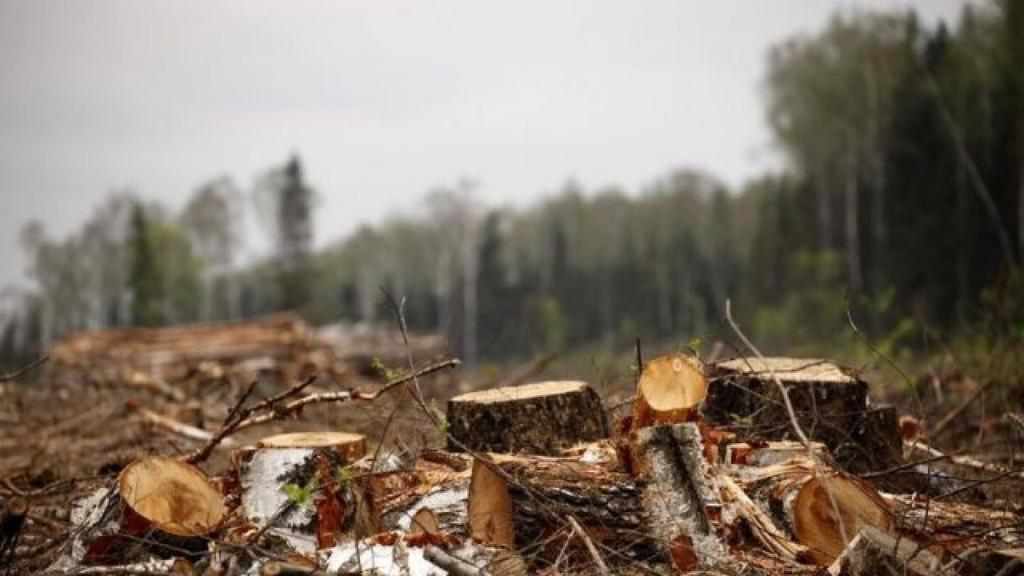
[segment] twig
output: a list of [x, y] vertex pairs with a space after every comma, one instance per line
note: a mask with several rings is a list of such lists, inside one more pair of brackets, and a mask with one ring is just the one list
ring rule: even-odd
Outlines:
[[[230, 435], [243, 429], [280, 419], [310, 404], [331, 402], [372, 401], [399, 385], [412, 381], [419, 377], [462, 364], [458, 359], [449, 359], [422, 368], [388, 383], [381, 389], [371, 393], [366, 393], [355, 390], [311, 394], [277, 405], [282, 401], [296, 395], [314, 382], [318, 376], [312, 375], [288, 390], [269, 399], [262, 401], [251, 407], [240, 409], [234, 421], [224, 425], [205, 446], [187, 456], [184, 461], [194, 464], [204, 461], [209, 457], [215, 447]], [[254, 414], [263, 409], [261, 414]]]
[[[816, 468], [816, 474], [819, 467], [819, 460], [808, 437], [800, 426], [787, 389], [782, 383], [778, 376], [772, 368], [765, 360], [764, 356], [740, 329], [731, 314], [731, 300], [726, 298], [725, 309], [727, 321], [740, 339], [762, 362], [768, 370], [770, 376], [776, 385], [782, 397], [792, 428], [806, 449], [810, 460]], [[833, 493], [826, 483], [822, 483], [829, 498], [834, 514], [838, 521], [841, 536], [844, 542], [850, 542], [846, 528]]]
[[0, 383], [4, 383], [15, 380], [31, 370], [41, 365], [49, 360], [49, 354], [47, 353], [26, 365], [7, 374], [0, 374]]
[[597, 566], [599, 572], [605, 576], [611, 576], [610, 571], [592, 541], [573, 516], [568, 515], [567, 519], [573, 530], [584, 543], [590, 555]]
[[[132, 402], [128, 402], [129, 409], [136, 411], [144, 420], [159, 427], [189, 439], [201, 441], [209, 441], [213, 439], [214, 434], [200, 428], [183, 423], [167, 416], [162, 415], [151, 410], [138, 406]], [[234, 444], [228, 437], [221, 442], [225, 445]]]

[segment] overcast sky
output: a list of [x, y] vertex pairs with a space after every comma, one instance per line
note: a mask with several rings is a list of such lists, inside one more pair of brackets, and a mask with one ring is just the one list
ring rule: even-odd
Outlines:
[[111, 189], [129, 187], [178, 209], [201, 181], [226, 173], [246, 189], [260, 173], [298, 151], [322, 200], [315, 222], [318, 245], [342, 237], [362, 222], [378, 222], [391, 212], [417, 206], [426, 190], [468, 175], [479, 180], [485, 201], [522, 205], [554, 190], [571, 176], [588, 188], [613, 183], [634, 191], [677, 166], [703, 168], [733, 185], [779, 163], [762, 117], [761, 84], [767, 47], [789, 35], [820, 30], [833, 10], [863, 6], [915, 7], [926, 21], [955, 19], [963, 2], [958, 0], [882, 1], [766, 0], [565, 2], [541, 1], [352, 2], [0, 0], [0, 285], [23, 278], [24, 263], [17, 241], [17, 230], [28, 218], [41, 218], [54, 236], [73, 232]]

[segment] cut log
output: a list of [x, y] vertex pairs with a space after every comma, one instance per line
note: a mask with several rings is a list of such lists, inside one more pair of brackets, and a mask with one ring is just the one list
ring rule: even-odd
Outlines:
[[897, 574], [911, 576], [929, 576], [933, 574], [947, 574], [951, 576], [952, 572], [945, 570], [939, 558], [912, 540], [902, 537], [894, 537], [873, 527], [863, 527], [827, 571], [830, 576], [872, 576], [886, 574]]
[[853, 476], [825, 468], [806, 459], [792, 459], [783, 463], [760, 468], [748, 467], [736, 467], [730, 471], [759, 504], [787, 528], [797, 542], [807, 547], [812, 561], [827, 567], [841, 553], [861, 528], [869, 526], [891, 533], [896, 525], [890, 509], [885, 501], [870, 484]]
[[664, 556], [670, 559], [679, 572], [718, 565], [724, 560], [726, 551], [712, 527], [712, 515], [717, 516], [720, 506], [718, 498], [712, 491], [707, 477], [700, 431], [695, 423], [680, 424], [650, 427], [637, 431], [635, 454], [637, 469], [645, 480], [642, 502], [646, 518], [647, 528], [659, 545]]
[[471, 537], [481, 544], [511, 548], [515, 545], [515, 533], [513, 525], [513, 508], [506, 480], [490, 467], [495, 465], [489, 464], [475, 458], [468, 497], [468, 517]]
[[451, 399], [448, 403], [447, 418], [450, 450], [459, 451], [463, 446], [474, 451], [555, 455], [576, 444], [608, 437], [608, 426], [602, 402], [596, 392], [587, 383], [575, 381], [550, 381], [514, 387], [492, 389], [464, 394]]
[[708, 388], [703, 366], [696, 358], [682, 354], [676, 354], [655, 358], [644, 365], [637, 387], [632, 426], [634, 430], [657, 424], [683, 422], [696, 415], [697, 409], [706, 396]]
[[598, 547], [603, 550], [612, 549], [618, 552], [606, 558], [610, 565], [618, 566], [635, 561], [647, 562], [659, 557], [658, 548], [645, 528], [640, 485], [632, 476], [617, 470], [606, 462], [585, 462], [580, 459], [519, 455], [493, 454], [493, 458], [503, 470], [514, 479], [508, 485], [513, 504], [517, 548], [535, 547], [538, 542], [546, 543], [537, 554], [547, 562], [553, 562], [561, 556], [570, 565], [576, 562], [587, 564], [591, 562], [589, 553], [579, 538], [574, 538], [566, 523], [566, 517], [575, 517]]
[[[362, 435], [338, 432], [284, 434], [264, 438], [253, 448], [244, 449], [236, 454], [241, 492], [241, 510], [248, 520], [281, 536], [298, 551], [306, 552], [335, 545], [337, 533], [368, 517], [373, 519], [372, 500], [362, 492], [366, 487], [345, 477], [344, 467], [365, 455], [366, 443]], [[366, 529], [375, 531], [376, 525]]]
[[[740, 358], [717, 363], [710, 368], [711, 382], [703, 408], [704, 416], [713, 424], [730, 427], [735, 430], [741, 440], [797, 440], [774, 376], [786, 387], [799, 423], [810, 438], [828, 446], [840, 466], [860, 471], [884, 469], [899, 464], [898, 453], [890, 448], [899, 445], [899, 430], [895, 415], [888, 410], [876, 413], [869, 409], [866, 383], [830, 362], [816, 359], [776, 358]], [[861, 448], [866, 441], [872, 446], [866, 451]]]
[[[738, 443], [726, 445], [724, 461], [728, 465], [766, 466], [782, 463], [793, 458], [805, 458], [808, 453], [807, 449], [802, 443], [793, 441], [762, 442], [760, 443]], [[820, 459], [825, 459], [829, 457], [827, 449], [823, 444], [815, 442], [811, 444], [812, 451]]]
[[171, 458], [151, 457], [132, 463], [122, 471], [118, 483], [119, 491], [122, 499], [129, 509], [157, 530], [179, 536], [190, 537], [207, 535], [219, 527], [226, 513], [222, 495], [199, 469]]

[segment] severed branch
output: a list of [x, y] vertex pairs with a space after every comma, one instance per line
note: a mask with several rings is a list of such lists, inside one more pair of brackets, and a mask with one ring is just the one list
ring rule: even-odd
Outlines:
[[585, 545], [600, 573], [604, 576], [612, 576], [607, 566], [593, 542], [579, 524], [577, 520], [572, 516], [568, 514], [567, 519], [573, 530]]
[[43, 354], [42, 356], [26, 365], [8, 374], [0, 374], [0, 383], [6, 383], [17, 379], [31, 370], [41, 365], [49, 360], [49, 354]]
[[[137, 405], [133, 402], [129, 401], [127, 407], [136, 412], [146, 421], [154, 425], [181, 436], [192, 440], [203, 441], [210, 441], [214, 436], [214, 434], [200, 428], [186, 424], [175, 419], [155, 412]], [[234, 443], [229, 439], [225, 439], [221, 442], [225, 445], [231, 445]]]
[[379, 390], [372, 392], [363, 392], [352, 390], [312, 394], [294, 398], [316, 380], [315, 375], [309, 377], [281, 393], [247, 408], [239, 407], [248, 395], [243, 395], [242, 400], [231, 412], [235, 418], [227, 420], [220, 430], [210, 438], [206, 445], [185, 457], [186, 462], [193, 464], [205, 461], [216, 447], [230, 435], [240, 430], [280, 419], [310, 404], [331, 402], [340, 403], [358, 400], [363, 401], [373, 401], [396, 387], [430, 374], [458, 366], [462, 363], [457, 359], [448, 359], [412, 371], [408, 374], [391, 381]]

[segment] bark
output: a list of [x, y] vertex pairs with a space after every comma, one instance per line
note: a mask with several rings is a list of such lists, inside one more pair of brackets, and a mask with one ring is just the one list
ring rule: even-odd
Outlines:
[[829, 568], [827, 573], [831, 576], [871, 576], [883, 574], [898, 574], [908, 576], [929, 576], [933, 574], [948, 574], [952, 576], [952, 572], [945, 570], [939, 558], [912, 540], [905, 538], [894, 537], [873, 527], [864, 527]]
[[680, 424], [671, 426], [659, 426], [642, 429], [636, 433], [636, 462], [646, 482], [642, 492], [642, 506], [645, 512], [646, 525], [664, 557], [669, 558], [679, 571], [691, 570], [698, 566], [709, 567], [721, 563], [727, 552], [713, 529], [710, 510], [721, 508], [717, 495], [713, 493], [707, 477], [700, 432], [696, 424]]
[[494, 389], [464, 394], [449, 400], [447, 416], [450, 450], [459, 451], [464, 446], [472, 451], [557, 455], [563, 450], [580, 443], [597, 440], [608, 436], [608, 426], [602, 402], [590, 386], [582, 382], [560, 381], [538, 383], [515, 387]]
[[365, 454], [365, 438], [360, 435], [339, 433], [303, 434], [278, 435], [264, 439], [254, 448], [237, 453], [242, 515], [258, 526], [281, 536], [296, 550], [307, 552], [334, 545], [339, 532], [352, 528], [376, 531], [375, 515], [370, 511], [368, 523], [366, 514], [371, 503], [361, 491], [365, 489], [360, 483], [347, 480], [343, 477], [342, 468]]
[[[898, 422], [886, 413], [868, 409], [867, 384], [850, 375], [834, 364], [823, 360], [787, 358], [741, 358], [715, 364], [709, 368], [710, 385], [703, 409], [707, 421], [735, 432], [739, 441], [794, 440], [794, 432], [777, 386], [772, 378], [773, 374], [787, 387], [798, 421], [812, 440], [822, 442], [831, 450], [839, 466], [859, 471], [885, 469], [900, 462], [898, 451], [891, 450], [875, 451], [874, 447], [899, 445]], [[859, 447], [865, 442], [870, 442], [869, 451]]]

